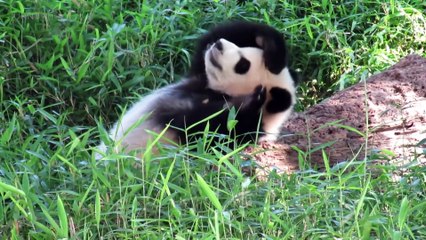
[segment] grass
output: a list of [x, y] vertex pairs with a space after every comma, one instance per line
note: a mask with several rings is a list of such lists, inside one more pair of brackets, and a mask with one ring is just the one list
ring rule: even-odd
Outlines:
[[391, 178], [400, 169], [389, 165], [366, 167], [370, 159], [359, 161], [352, 159], [335, 166], [328, 166], [325, 172], [309, 168], [294, 174], [280, 176], [272, 173], [267, 181], [261, 182], [242, 173], [243, 155], [225, 138], [219, 143], [199, 142], [189, 146], [167, 149], [143, 162], [131, 156], [112, 154], [104, 161], [95, 161], [93, 150], [105, 129], [101, 126], [110, 126], [120, 115], [120, 108], [132, 103], [145, 93], [179, 79], [186, 72], [195, 39], [211, 24], [227, 19], [243, 18], [271, 24], [285, 33], [294, 58], [291, 65], [299, 70], [304, 81], [300, 88], [299, 111], [314, 104], [336, 91], [347, 87], [372, 74], [382, 71], [407, 54], [417, 53], [425, 57], [426, 5], [423, 1], [342, 1], [337, 4], [332, 1], [260, 1], [238, 5], [232, 1], [162, 1], [158, 3], [142, 1], [26, 1], [0, 0], [0, 173], [0, 239], [97, 239], [101, 237], [111, 239], [319, 239], [422, 239], [426, 237], [425, 166], [417, 165], [415, 158], [397, 182]]

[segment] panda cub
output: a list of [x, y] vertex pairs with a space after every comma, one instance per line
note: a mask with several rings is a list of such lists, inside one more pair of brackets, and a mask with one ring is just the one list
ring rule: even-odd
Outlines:
[[[263, 109], [262, 124], [262, 129], [268, 133], [264, 139], [274, 139], [279, 132], [279, 128], [289, 115], [295, 100], [295, 84], [287, 67], [284, 40], [276, 30], [264, 25], [242, 22], [230, 24], [226, 24], [214, 29], [202, 37], [199, 42], [191, 64], [191, 68], [188, 76], [179, 82], [157, 90], [146, 96], [130, 108], [109, 132], [113, 141], [126, 151], [144, 148], [148, 140], [155, 138], [152, 133], [159, 133], [170, 124], [164, 136], [175, 142], [186, 142], [188, 136], [204, 130], [205, 124], [195, 124], [216, 113], [215, 117], [209, 120], [210, 130], [223, 134], [229, 134], [227, 127], [229, 109], [234, 106], [237, 110], [236, 119], [238, 121], [235, 130], [236, 136], [242, 138], [247, 134], [256, 134], [260, 116]], [[107, 151], [104, 143], [99, 147], [101, 151]], [[232, 29], [237, 30], [236, 35], [228, 34]], [[249, 29], [242, 29], [237, 26], [249, 27]], [[252, 33], [251, 27], [258, 31]]]
[[[234, 44], [223, 39], [220, 39], [205, 50], [205, 74], [188, 76], [179, 82], [159, 89], [144, 97], [132, 106], [113, 127], [109, 132], [111, 139], [119, 146], [119, 150], [129, 151], [144, 148], [148, 141], [155, 138], [154, 133], [161, 133], [169, 123], [170, 126], [161, 139], [184, 143], [189, 135], [204, 131], [206, 124], [197, 124], [215, 113], [217, 115], [209, 121], [211, 131], [215, 131], [219, 134], [230, 134], [227, 125], [230, 108], [235, 107], [237, 124], [235, 128], [236, 139], [243, 140], [252, 139], [257, 130], [262, 107], [266, 99], [266, 89], [260, 85], [246, 84], [246, 79], [254, 83], [257, 75], [263, 75], [265, 70], [262, 59], [262, 50], [258, 48], [240, 48]], [[227, 87], [243, 88], [240, 94], [232, 90], [233, 96], [226, 94]], [[106, 147], [103, 142], [99, 147], [100, 152], [106, 152]]]
[[[256, 23], [241, 21], [236, 21], [223, 24], [213, 28], [199, 39], [191, 64], [190, 75], [194, 76], [207, 74], [201, 79], [215, 79], [215, 75], [220, 77], [221, 73], [227, 74], [219, 68], [210, 67], [211, 71], [205, 71], [206, 65], [209, 65], [209, 61], [205, 60], [203, 49], [220, 39], [225, 39], [241, 48], [251, 47], [260, 49], [264, 51], [257, 53], [262, 55], [262, 68], [257, 70], [257, 74], [251, 74], [246, 77], [243, 73], [231, 81], [226, 82], [210, 81], [208, 85], [209, 87], [222, 92], [232, 97], [243, 94], [249, 94], [254, 86], [260, 84], [266, 88], [267, 92], [267, 96], [266, 103], [263, 107], [262, 126], [261, 130], [264, 134], [260, 140], [276, 140], [279, 135], [282, 124], [287, 120], [291, 113], [296, 100], [296, 86], [298, 81], [296, 73], [288, 67], [289, 57], [284, 38], [281, 33], [275, 29], [267, 25]], [[226, 58], [223, 63], [227, 65]], [[233, 59], [228, 56], [227, 59]]]

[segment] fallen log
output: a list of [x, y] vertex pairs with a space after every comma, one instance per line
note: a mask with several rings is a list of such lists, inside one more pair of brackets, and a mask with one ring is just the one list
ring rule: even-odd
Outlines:
[[260, 168], [267, 171], [274, 169], [278, 172], [292, 172], [299, 169], [299, 157], [307, 161], [311, 166], [315, 165], [321, 167], [324, 162], [324, 154], [328, 158], [330, 165], [354, 159], [365, 159], [386, 158], [398, 164], [414, 161], [425, 163], [426, 135], [426, 59], [417, 55], [409, 55], [387, 70], [340, 92], [301, 113], [295, 113], [284, 125], [283, 137], [275, 143], [264, 142], [259, 144], [258, 148], [251, 148], [246, 151], [253, 155]]

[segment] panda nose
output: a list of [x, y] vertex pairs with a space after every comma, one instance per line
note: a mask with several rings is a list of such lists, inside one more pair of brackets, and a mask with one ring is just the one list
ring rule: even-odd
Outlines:
[[223, 45], [221, 41], [219, 40], [217, 40], [214, 45], [214, 47], [218, 49], [218, 50], [222, 52], [223, 50]]

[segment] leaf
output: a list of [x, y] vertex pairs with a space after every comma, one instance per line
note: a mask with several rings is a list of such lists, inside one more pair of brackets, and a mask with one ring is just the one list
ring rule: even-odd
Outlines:
[[100, 197], [99, 190], [97, 190], [95, 200], [95, 218], [97, 227], [99, 230], [101, 210]]
[[68, 221], [66, 212], [62, 201], [60, 197], [58, 195], [57, 202], [57, 208], [59, 220], [60, 229], [59, 229], [58, 233], [61, 238], [68, 238]]
[[186, 130], [188, 131], [194, 127], [205, 122], [209, 121], [209, 120], [214, 118], [219, 115], [226, 110], [224, 109], [223, 109], [219, 111], [215, 113], [214, 113], [211, 115], [187, 127]]
[[309, 153], [313, 153], [319, 150], [322, 150], [333, 145], [333, 144], [337, 142], [335, 141], [329, 141], [331, 142], [327, 142], [319, 145], [314, 148], [310, 149], [309, 152]]
[[197, 173], [196, 172], [197, 181], [201, 195], [202, 195], [206, 196], [215, 207], [218, 210], [222, 212], [223, 208], [220, 202], [217, 197], [213, 191], [204, 179]]
[[44, 219], [50, 224], [50, 228], [52, 228], [56, 230], [58, 232], [59, 230], [59, 226], [53, 218], [49, 212], [43, 204], [40, 203], [38, 204], [44, 215]]
[[305, 17], [304, 22], [305, 22], [306, 30], [308, 34], [308, 36], [312, 39], [314, 39], [313, 34], [310, 23], [310, 19], [307, 17]]
[[5, 192], [9, 192], [14, 193], [20, 195], [24, 197], [26, 197], [26, 196], [25, 192], [11, 185], [4, 183], [0, 181], [0, 191]]
[[334, 126], [342, 128], [353, 132], [359, 135], [364, 138], [366, 137], [366, 135], [355, 128], [345, 125], [341, 124], [334, 124]]
[[36, 63], [37, 67], [41, 68], [43, 70], [48, 71], [52, 69], [53, 65], [54, 62], [57, 58], [55, 54], [52, 54], [52, 55], [48, 61], [44, 63]]
[[247, 189], [251, 182], [251, 179], [248, 177], [247, 177], [242, 181], [241, 186], [243, 190], [246, 189]]
[[60, 57], [61, 62], [64, 68], [70, 77], [74, 80], [75, 80], [75, 76], [74, 72], [66, 61], [63, 57]]
[[9, 143], [10, 140], [15, 128], [16, 128], [16, 115], [14, 114], [11, 121], [9, 122], [8, 126], [4, 132], [2, 134], [1, 138], [1, 142], [2, 146], [8, 145], [6, 144]]
[[172, 173], [174, 168], [175, 163], [175, 159], [171, 164], [167, 172], [166, 178], [165, 178], [161, 175], [160, 175], [162, 179], [163, 183], [163, 186], [160, 193], [160, 201], [162, 201], [164, 196], [165, 191], [166, 192], [170, 192], [169, 187], [168, 189], [168, 184]]
[[40, 229], [45, 233], [49, 235], [50, 235], [50, 238], [48, 239], [55, 239], [55, 235], [53, 231], [48, 227], [44, 225], [39, 222], [35, 221], [37, 222], [34, 222], [35, 226]]
[[327, 176], [330, 177], [331, 175], [330, 166], [329, 159], [324, 149], [322, 149], [322, 155], [324, 163], [324, 165], [326, 169]]
[[79, 69], [77, 73], [77, 83], [79, 83], [83, 78], [85, 76], [89, 66], [91, 65], [88, 63], [83, 63]]
[[124, 29], [126, 25], [125, 24], [121, 24], [113, 23], [113, 25], [111, 29], [113, 34], [113, 36], [115, 36], [119, 33]]
[[[17, 14], [18, 13], [23, 14], [25, 13], [25, 8], [21, 1], [18, 1], [14, 2], [18, 5], [17, 7], [19, 8], [14, 8], [14, 10], [18, 10]], [[11, 11], [15, 13], [17, 12], [15, 11]]]
[[401, 204], [398, 216], [398, 225], [401, 232], [405, 223], [408, 213], [408, 200], [406, 196], [405, 196], [401, 203]]
[[418, 141], [420, 142], [415, 145], [418, 147], [420, 147], [422, 145], [426, 145], [426, 138], [422, 139], [421, 141]]

